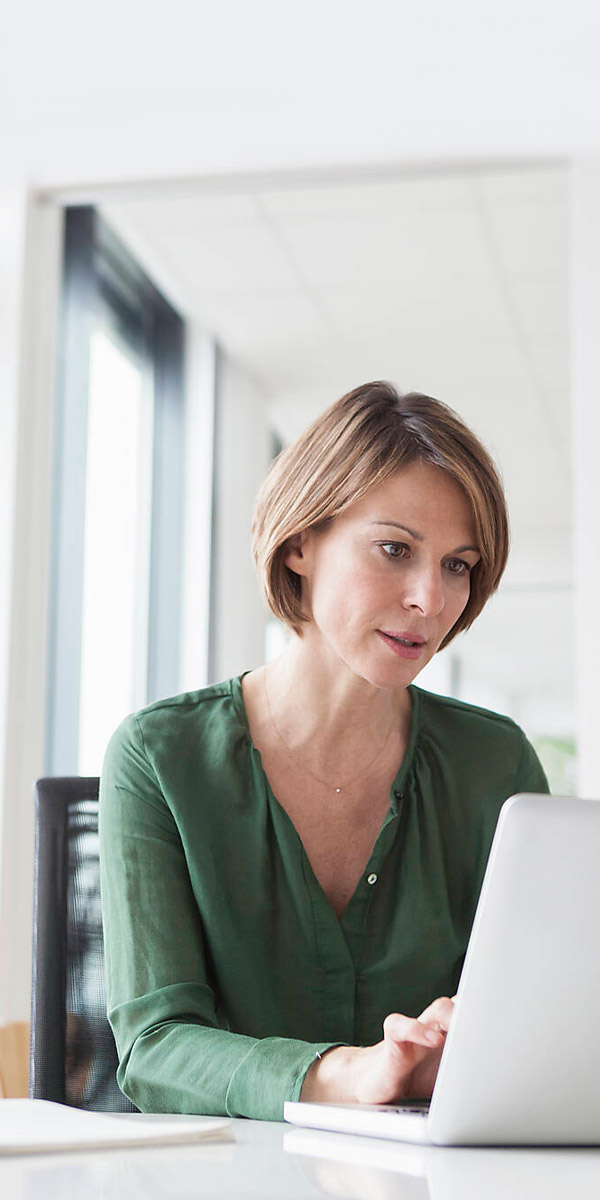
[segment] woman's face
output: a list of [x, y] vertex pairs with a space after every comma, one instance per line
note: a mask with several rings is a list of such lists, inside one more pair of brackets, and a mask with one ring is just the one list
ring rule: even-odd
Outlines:
[[312, 620], [306, 631], [310, 639], [316, 639], [320, 653], [341, 660], [354, 672], [379, 687], [405, 687], [430, 660], [463, 611], [470, 597], [470, 571], [480, 559], [471, 505], [460, 487], [451, 477], [433, 465], [414, 462], [376, 486], [323, 530], [310, 530], [294, 538], [285, 561], [302, 579], [303, 609]]

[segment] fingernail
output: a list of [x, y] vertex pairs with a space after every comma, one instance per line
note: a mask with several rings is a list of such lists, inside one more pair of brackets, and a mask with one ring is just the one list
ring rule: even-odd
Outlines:
[[426, 1030], [426, 1036], [429, 1041], [433, 1042], [437, 1041], [440, 1035], [440, 1032], [434, 1029], [430, 1028]]

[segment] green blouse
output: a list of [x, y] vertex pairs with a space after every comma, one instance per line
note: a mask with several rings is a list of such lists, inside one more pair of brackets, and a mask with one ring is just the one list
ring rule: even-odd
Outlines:
[[437, 996], [455, 994], [496, 822], [502, 802], [517, 791], [548, 792], [548, 784], [536, 754], [520, 728], [509, 718], [410, 686], [412, 713], [409, 745], [390, 792], [390, 806], [359, 883], [340, 920], [336, 916], [314, 874], [293, 823], [272, 792], [250, 734], [239, 677], [158, 702], [125, 719], [111, 738], [102, 770], [100, 816], [101, 870], [109, 1017], [119, 1052], [119, 1086], [141, 1110], [282, 1119], [283, 1101], [298, 1098], [306, 1071], [318, 1053], [336, 1044], [367, 1045], [380, 1041], [384, 1017], [393, 1010], [416, 1016]]

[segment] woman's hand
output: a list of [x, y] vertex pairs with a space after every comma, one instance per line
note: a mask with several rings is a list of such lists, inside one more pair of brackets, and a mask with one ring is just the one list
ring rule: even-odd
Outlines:
[[384, 1039], [372, 1047], [338, 1047], [328, 1051], [310, 1067], [305, 1078], [300, 1097], [302, 1101], [319, 1101], [369, 1103], [394, 1103], [410, 1096], [419, 1097], [430, 1096], [434, 1086], [442, 1050], [453, 1013], [453, 1000], [447, 997], [435, 999], [416, 1019], [395, 1012], [387, 1016], [383, 1025]]

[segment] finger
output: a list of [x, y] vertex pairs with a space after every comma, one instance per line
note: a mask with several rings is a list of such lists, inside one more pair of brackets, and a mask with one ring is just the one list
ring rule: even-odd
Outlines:
[[423, 1012], [419, 1014], [419, 1021], [429, 1024], [438, 1025], [446, 1031], [448, 1030], [454, 1011], [454, 1003], [452, 999], [448, 997], [439, 997], [430, 1004]]
[[384, 1037], [397, 1044], [410, 1043], [427, 1047], [440, 1045], [443, 1039], [444, 1031], [436, 1023], [423, 1023], [420, 1019], [410, 1018], [400, 1013], [393, 1013], [386, 1017], [383, 1024]]

